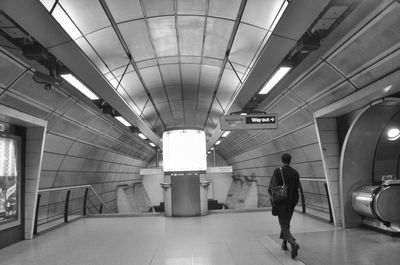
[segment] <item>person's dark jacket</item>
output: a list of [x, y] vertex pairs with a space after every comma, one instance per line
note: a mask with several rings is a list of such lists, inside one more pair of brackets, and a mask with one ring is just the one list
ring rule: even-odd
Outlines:
[[[299, 192], [298, 194], [299, 184], [299, 176], [298, 171], [288, 165], [284, 165], [282, 168], [283, 175], [285, 183], [288, 187], [288, 199], [280, 202], [275, 202], [275, 205], [280, 207], [289, 209], [292, 211], [298, 202], [299, 198]], [[283, 185], [280, 168], [276, 168], [271, 179], [269, 188], [269, 192], [271, 195], [271, 188], [278, 186]]]

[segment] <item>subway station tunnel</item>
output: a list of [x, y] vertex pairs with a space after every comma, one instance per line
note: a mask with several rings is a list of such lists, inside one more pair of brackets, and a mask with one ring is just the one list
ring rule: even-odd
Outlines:
[[[1, 166], [0, 237], [0, 264], [335, 264], [398, 264], [400, 240], [399, 177], [400, 93], [400, 2], [391, 0], [138, 0], [2, 0], [0, 4], [0, 143]], [[291, 153], [293, 167], [299, 171], [302, 197], [292, 220], [292, 230], [301, 246], [296, 261], [280, 249], [278, 220], [271, 215], [271, 205], [267, 190], [274, 169], [280, 166], [282, 153]], [[206, 167], [191, 174], [163, 171], [166, 139], [162, 136], [171, 131], [198, 131], [205, 134]], [[264, 115], [275, 119], [272, 127], [236, 127], [234, 123], [223, 125], [224, 118], [259, 117]]]

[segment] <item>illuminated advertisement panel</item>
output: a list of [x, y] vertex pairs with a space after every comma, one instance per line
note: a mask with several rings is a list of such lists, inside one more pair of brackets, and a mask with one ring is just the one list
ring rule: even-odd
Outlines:
[[191, 129], [183, 129], [179, 130], [171, 130], [163, 133], [163, 168], [164, 172], [200, 171], [204, 171], [207, 169], [206, 162], [206, 143], [204, 131]]
[[20, 224], [20, 204], [19, 200], [20, 196], [20, 190], [19, 153], [19, 141], [18, 137], [1, 135], [0, 138], [0, 230], [16, 225]]

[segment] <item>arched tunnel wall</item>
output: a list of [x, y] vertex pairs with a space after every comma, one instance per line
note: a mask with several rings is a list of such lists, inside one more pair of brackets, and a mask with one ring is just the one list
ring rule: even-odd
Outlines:
[[[91, 102], [87, 100], [81, 95], [73, 95], [66, 90], [53, 87], [49, 90], [45, 90], [42, 84], [35, 83], [32, 79], [32, 69], [7, 52], [0, 50], [0, 81], [2, 85], [0, 89], [0, 103], [12, 108], [40, 118], [48, 122], [39, 188], [49, 188], [76, 185], [90, 184], [112, 210], [116, 208], [116, 189], [119, 184], [130, 184], [139, 180], [139, 167], [145, 167], [155, 153], [153, 149], [112, 118], [104, 114]], [[41, 201], [45, 203], [51, 203], [61, 199], [56, 196], [44, 196]]]
[[[281, 157], [282, 153], [287, 152], [292, 155], [292, 166], [298, 170], [301, 178], [321, 180], [325, 179], [325, 176], [315, 126], [313, 122], [309, 122], [304, 124], [300, 124], [289, 132], [283, 124], [276, 130], [269, 130], [249, 132], [244, 133], [249, 137], [242, 141], [252, 142], [254, 146], [251, 146], [240, 154], [231, 156], [226, 158], [228, 164], [232, 165], [234, 169], [234, 174], [251, 176], [253, 175], [257, 178], [258, 194], [258, 206], [269, 206], [270, 204], [267, 191], [272, 174], [275, 168], [281, 166]], [[328, 203], [325, 197], [326, 193], [324, 189], [323, 182], [317, 181], [302, 181], [302, 185], [306, 196], [306, 203], [311, 207], [315, 206], [321, 210], [328, 211]], [[319, 196], [313, 196], [313, 194], [322, 194], [323, 197]], [[255, 146], [254, 141], [258, 141]]]

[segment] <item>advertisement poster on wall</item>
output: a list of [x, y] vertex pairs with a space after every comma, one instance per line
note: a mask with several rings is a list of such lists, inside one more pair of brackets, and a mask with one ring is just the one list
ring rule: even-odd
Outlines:
[[16, 225], [20, 224], [20, 211], [19, 207], [20, 203], [19, 200], [20, 196], [19, 192], [20, 190], [19, 153], [19, 141], [18, 137], [9, 136], [5, 135], [1, 135], [0, 138], [0, 230]]

